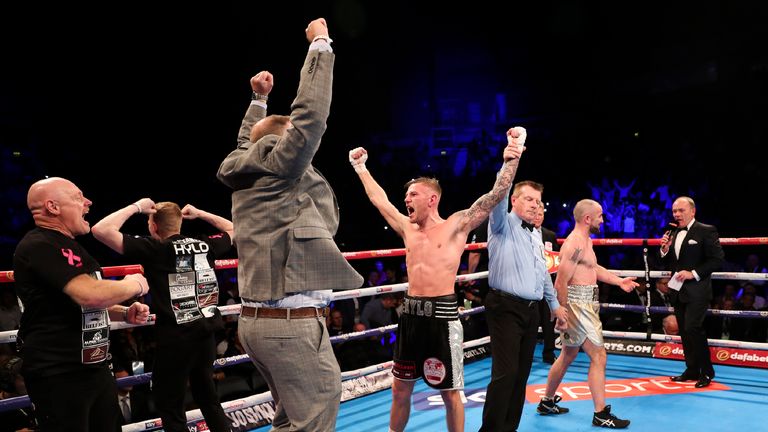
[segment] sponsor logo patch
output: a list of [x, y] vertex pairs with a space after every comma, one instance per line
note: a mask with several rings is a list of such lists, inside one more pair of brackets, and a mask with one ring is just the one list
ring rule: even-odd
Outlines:
[[430, 384], [434, 385], [438, 385], [444, 381], [446, 376], [446, 368], [444, 363], [436, 358], [432, 357], [425, 360], [423, 366], [424, 377], [426, 381]]

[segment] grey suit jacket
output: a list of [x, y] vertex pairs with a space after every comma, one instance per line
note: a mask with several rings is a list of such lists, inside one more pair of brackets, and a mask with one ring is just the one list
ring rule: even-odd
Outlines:
[[241, 297], [257, 301], [276, 300], [296, 291], [331, 289], [349, 289], [361, 287], [363, 279], [348, 263], [333, 240], [339, 224], [339, 212], [335, 194], [326, 180], [312, 165], [313, 158], [319, 147], [330, 109], [334, 58], [334, 53], [311, 50], [307, 55], [301, 73], [299, 89], [291, 109], [292, 128], [282, 136], [268, 135], [253, 143], [249, 140], [251, 127], [266, 115], [265, 109], [255, 104], [250, 105], [243, 120], [238, 138], [238, 147], [225, 158], [218, 171], [218, 179], [234, 190], [232, 197], [232, 213], [239, 260], [238, 277]]

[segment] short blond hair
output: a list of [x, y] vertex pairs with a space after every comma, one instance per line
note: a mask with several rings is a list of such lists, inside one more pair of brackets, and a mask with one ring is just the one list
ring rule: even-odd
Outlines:
[[527, 181], [522, 181], [515, 184], [513, 189], [512, 196], [516, 198], [522, 194], [522, 188], [527, 186], [543, 194], [544, 188], [543, 184], [534, 181], [526, 180]]
[[158, 235], [163, 238], [180, 232], [182, 221], [182, 216], [180, 207], [176, 203], [170, 202], [160, 202], [155, 204], [156, 213], [149, 215], [157, 226]]
[[442, 195], [442, 190], [438, 180], [436, 178], [428, 177], [423, 177], [423, 176], [411, 180], [405, 184], [404, 188], [407, 190], [411, 185], [416, 184], [422, 184], [436, 192], [438, 198]]

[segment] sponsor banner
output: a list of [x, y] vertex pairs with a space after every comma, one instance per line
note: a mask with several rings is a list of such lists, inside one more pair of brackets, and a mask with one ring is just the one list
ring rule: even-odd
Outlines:
[[389, 369], [348, 380], [342, 382], [342, 389], [341, 400], [342, 402], [364, 396], [382, 390], [386, 389], [391, 387], [393, 379]]
[[106, 309], [101, 309], [99, 310], [83, 312], [82, 317], [82, 330], [93, 330], [108, 327], [108, 317]]
[[[761, 368], [768, 369], [768, 351], [722, 347], [709, 347], [711, 359], [712, 363], [721, 364]], [[654, 357], [668, 359], [684, 360], [684, 352], [681, 344], [671, 343], [658, 343], [657, 347], [654, 351]]]
[[200, 284], [215, 282], [217, 282], [216, 274], [213, 269], [205, 269], [197, 272], [197, 283]]
[[604, 342], [604, 346], [607, 352], [611, 354], [618, 354], [634, 356], [649, 357], [654, 357], [654, 350], [657, 342], [621, 339], [617, 340], [612, 340]]
[[200, 253], [194, 255], [194, 269], [198, 271], [204, 270], [208, 270], [213, 271], [207, 258], [207, 253]]
[[108, 343], [109, 333], [109, 327], [95, 330], [83, 331], [83, 339], [82, 343], [84, 348], [88, 348], [103, 344]]
[[172, 273], [168, 274], [168, 285], [171, 286], [186, 285], [190, 285], [194, 286], [196, 282], [196, 275], [194, 271], [179, 273]]
[[189, 422], [187, 423], [187, 427], [189, 432], [206, 432], [210, 430], [204, 420], [196, 420], [198, 421]]
[[[232, 432], [243, 432], [252, 430], [272, 423], [275, 412], [275, 403], [271, 400], [251, 406], [242, 406], [242, 404], [236, 404], [224, 407], [225, 414], [231, 423], [230, 427]], [[186, 426], [189, 432], [202, 432], [209, 431], [209, 429], [199, 410], [195, 410], [199, 414], [196, 420], [188, 421]], [[138, 424], [141, 429], [128, 429], [130, 430], [153, 431], [163, 431], [161, 418], [143, 422]]]
[[225, 414], [231, 422], [231, 430], [234, 432], [242, 432], [251, 430], [271, 423], [274, 417], [275, 411], [275, 405], [274, 401], [267, 401], [253, 406], [241, 407], [229, 410], [225, 410]]
[[180, 256], [176, 256], [175, 261], [176, 259], [176, 272], [182, 273], [184, 272], [188, 272], [193, 270], [192, 261], [192, 256], [188, 255], [184, 255]]
[[[685, 382], [673, 382], [666, 376], [660, 377], [645, 377], [617, 380], [606, 380], [605, 390], [607, 398], [616, 398], [673, 394], [706, 392], [727, 390], [731, 388], [714, 380], [708, 387], [700, 388], [695, 388], [695, 381]], [[576, 382], [572, 383], [562, 383], [558, 388], [557, 394], [565, 401], [590, 400], [591, 396], [587, 382]], [[546, 390], [546, 384], [527, 385], [526, 394], [526, 400], [531, 403], [538, 403]]]
[[161, 419], [155, 419], [151, 420], [148, 420], [144, 422], [144, 428], [143, 430], [151, 431], [158, 430], [162, 428], [162, 423]]
[[759, 350], [754, 350], [720, 347], [710, 347], [711, 356], [714, 363], [732, 365], [753, 367], [764, 368], [768, 368], [768, 352]]
[[218, 285], [215, 281], [211, 283], [198, 284], [197, 289], [197, 295], [199, 306], [202, 308], [208, 306], [216, 306], [218, 302], [219, 294]]
[[464, 350], [464, 364], [470, 363], [486, 358], [490, 356], [490, 343], [481, 345], [471, 348]]
[[179, 285], [177, 286], [169, 286], [170, 299], [176, 300], [195, 296], [195, 285]]
[[106, 343], [101, 344], [90, 347], [84, 347], [81, 351], [81, 360], [83, 364], [93, 364], [101, 362], [106, 360], [109, 348], [109, 344], [107, 339]]
[[172, 309], [175, 311], [183, 311], [187, 309], [197, 308], [197, 303], [195, 297], [190, 298], [182, 298], [172, 303]]
[[659, 342], [654, 349], [653, 357], [667, 359], [684, 360], [683, 348], [681, 344], [663, 342]]
[[209, 250], [208, 244], [199, 240], [192, 238], [187, 238], [183, 239], [174, 240], [172, 243], [174, 250], [175, 255], [206, 254], [207, 254]]

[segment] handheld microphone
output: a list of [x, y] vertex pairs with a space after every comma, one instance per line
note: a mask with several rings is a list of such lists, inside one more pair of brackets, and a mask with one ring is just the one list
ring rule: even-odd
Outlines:
[[678, 228], [678, 226], [677, 222], [669, 222], [667, 226], [667, 230], [665, 233], [665, 235], [671, 236]]

